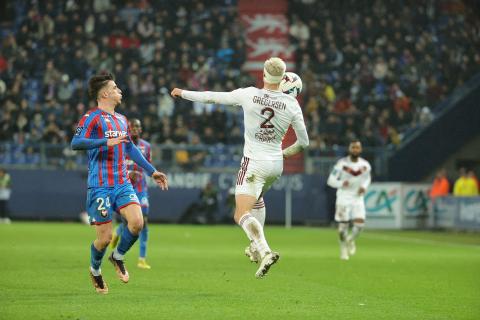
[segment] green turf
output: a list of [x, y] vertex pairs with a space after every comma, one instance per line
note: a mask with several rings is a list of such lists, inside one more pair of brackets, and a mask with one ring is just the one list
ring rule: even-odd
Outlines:
[[40, 223], [17, 223], [10, 225], [0, 225], [0, 319], [291, 319], [480, 319], [480, 235], [466, 234], [384, 231], [366, 231], [358, 241], [358, 253], [349, 261], [339, 261], [337, 240], [334, 229], [298, 228], [288, 230], [278, 227], [267, 227], [266, 232], [271, 246], [281, 252], [281, 258], [264, 281], [254, 279], [255, 265], [249, 263], [243, 253], [247, 242], [242, 230], [235, 226], [207, 227], [152, 225], [150, 230], [149, 261], [154, 269], [147, 271], [136, 268], [138, 245], [127, 256], [131, 279], [129, 284], [122, 284], [115, 276], [111, 265], [106, 260], [103, 266], [103, 273], [110, 287], [110, 293], [104, 297], [95, 293], [88, 277], [89, 245], [94, 235], [93, 229], [80, 224]]

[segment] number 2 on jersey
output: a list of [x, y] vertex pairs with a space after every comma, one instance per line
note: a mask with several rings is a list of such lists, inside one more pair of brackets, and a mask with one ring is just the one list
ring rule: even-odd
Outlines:
[[274, 125], [270, 123], [270, 120], [274, 117], [275, 113], [273, 109], [268, 107], [265, 108], [261, 110], [261, 115], [263, 115], [268, 112], [270, 113], [267, 119], [266, 119], [261, 123], [260, 127], [263, 128], [274, 128]]

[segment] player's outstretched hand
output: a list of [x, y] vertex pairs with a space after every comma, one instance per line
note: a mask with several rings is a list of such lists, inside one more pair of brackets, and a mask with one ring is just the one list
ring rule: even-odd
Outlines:
[[107, 140], [107, 146], [114, 146], [121, 143], [126, 143], [128, 140], [126, 136], [122, 136], [120, 137], [112, 138]]
[[168, 181], [167, 177], [164, 173], [157, 171], [155, 171], [152, 175], [152, 177], [160, 188], [163, 190], [168, 190]]
[[177, 97], [181, 97], [182, 92], [183, 90], [178, 88], [174, 88], [171, 92], [171, 96], [175, 98]]

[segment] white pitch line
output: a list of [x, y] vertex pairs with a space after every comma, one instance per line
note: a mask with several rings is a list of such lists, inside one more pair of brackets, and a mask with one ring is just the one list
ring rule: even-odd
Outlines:
[[367, 231], [362, 234], [362, 237], [374, 239], [379, 240], [394, 241], [408, 243], [422, 244], [431, 245], [436, 245], [436, 246], [440, 245], [454, 247], [471, 248], [476, 249], [480, 249], [480, 245], [472, 244], [463, 244], [452, 242], [448, 242], [433, 240], [414, 238], [406, 238], [398, 236], [387, 235], [379, 234], [372, 233]]

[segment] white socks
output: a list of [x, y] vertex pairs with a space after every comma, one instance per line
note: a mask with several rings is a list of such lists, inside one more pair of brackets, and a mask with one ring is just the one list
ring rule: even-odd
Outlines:
[[240, 220], [238, 223], [242, 228], [246, 234], [249, 239], [254, 243], [257, 250], [262, 258], [264, 257], [266, 253], [271, 251], [266, 240], [263, 232], [263, 228], [259, 221], [249, 213], [246, 213]]
[[351, 240], [355, 240], [358, 237], [364, 226], [364, 223], [356, 223], [356, 221], [353, 225], [351, 234], [349, 239]]
[[260, 223], [262, 227], [264, 226], [265, 222], [266, 210], [264, 202], [263, 197], [256, 202], [252, 210], [251, 211], [251, 215], [255, 217]]
[[[251, 215], [257, 219], [261, 225], [263, 227], [264, 227], [265, 221], [266, 211], [265, 204], [262, 196], [254, 205], [252, 210], [251, 211]], [[255, 244], [252, 242], [251, 246], [252, 250], [257, 251]]]
[[93, 269], [90, 265], [90, 269], [93, 275], [96, 276], [100, 276], [101, 274], [101, 268], [100, 268], [97, 270]]
[[119, 260], [124, 260], [124, 255], [123, 255], [118, 252], [117, 248], [115, 248], [113, 252], [113, 255], [114, 259]]
[[342, 243], [343, 243], [347, 240], [349, 225], [349, 223], [345, 223], [341, 222], [338, 225], [338, 231], [341, 244]]

